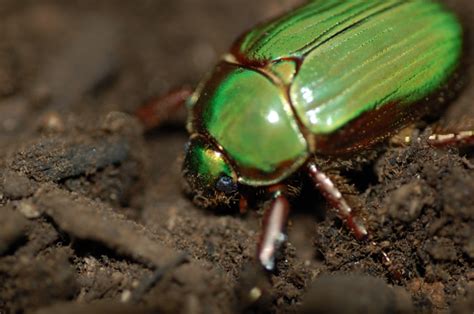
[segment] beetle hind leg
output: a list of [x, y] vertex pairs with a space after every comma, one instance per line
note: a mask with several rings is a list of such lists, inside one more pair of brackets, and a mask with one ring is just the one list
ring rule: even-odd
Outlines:
[[275, 266], [275, 257], [280, 247], [286, 240], [286, 235], [284, 231], [286, 227], [290, 208], [288, 200], [284, 195], [284, 189], [279, 187], [278, 186], [276, 191], [272, 191], [273, 195], [273, 198], [270, 204], [265, 210], [265, 211], [262, 223], [262, 230], [257, 249], [257, 256], [262, 266], [269, 271], [273, 270]]
[[347, 202], [340, 191], [326, 174], [318, 169], [314, 163], [310, 163], [308, 166], [308, 172], [316, 187], [323, 195], [333, 208], [335, 208], [339, 217], [343, 220], [358, 240], [366, 237], [368, 233], [365, 227], [355, 216], [352, 209]]
[[441, 134], [437, 134], [431, 135], [428, 139], [429, 144], [439, 147], [448, 146], [474, 146], [474, 130], [469, 131], [463, 131], [451, 133]]

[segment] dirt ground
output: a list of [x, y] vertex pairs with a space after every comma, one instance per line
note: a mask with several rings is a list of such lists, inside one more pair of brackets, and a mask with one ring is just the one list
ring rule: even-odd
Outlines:
[[[258, 21], [287, 10], [299, 0], [259, 0], [219, 1], [215, 0], [125, 1], [0, 0], [0, 313], [300, 313], [323, 312], [389, 313], [434, 312], [473, 313], [474, 301], [474, 148], [433, 149], [424, 142], [431, 129], [419, 128], [420, 140], [408, 145], [385, 145], [376, 159], [360, 168], [349, 168], [344, 174], [360, 194], [361, 215], [365, 217], [370, 231], [369, 241], [357, 242], [316, 192], [307, 187], [301, 200], [295, 202], [288, 230], [289, 238], [274, 274], [266, 274], [253, 262], [262, 211], [257, 208], [242, 216], [236, 212], [215, 212], [198, 209], [183, 195], [180, 183], [180, 160], [186, 137], [183, 114], [155, 132], [144, 133], [139, 122], [129, 114], [147, 100], [177, 86], [194, 85], [240, 33]], [[474, 42], [474, 2], [470, 0], [447, 0], [463, 21], [466, 32], [465, 72], [459, 80], [464, 87], [441, 120], [445, 126], [474, 127], [474, 86], [468, 78], [474, 73], [472, 46]]]

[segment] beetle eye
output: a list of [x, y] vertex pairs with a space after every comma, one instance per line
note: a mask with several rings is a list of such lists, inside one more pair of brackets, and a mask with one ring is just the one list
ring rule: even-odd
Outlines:
[[190, 141], [189, 141], [185, 143], [183, 149], [184, 147], [184, 154], [187, 154], [189, 150], [191, 143]]
[[235, 183], [234, 182], [231, 177], [227, 176], [221, 176], [217, 182], [216, 183], [216, 188], [220, 191], [226, 194], [230, 194], [236, 191], [237, 191], [237, 184]]

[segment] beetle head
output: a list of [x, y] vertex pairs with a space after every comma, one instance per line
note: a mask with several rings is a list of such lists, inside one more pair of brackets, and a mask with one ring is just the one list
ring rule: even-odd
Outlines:
[[199, 206], [207, 208], [213, 208], [221, 206], [229, 206], [238, 200], [238, 190], [237, 175], [230, 165], [222, 151], [203, 136], [198, 135], [192, 137], [186, 148], [183, 169], [184, 182], [186, 191], [193, 196], [193, 201]]

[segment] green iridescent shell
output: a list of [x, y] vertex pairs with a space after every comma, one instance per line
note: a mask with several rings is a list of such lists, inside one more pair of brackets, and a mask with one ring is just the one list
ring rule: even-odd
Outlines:
[[[321, 0], [313, 1], [281, 17], [253, 29], [240, 38], [195, 95], [195, 103], [191, 108], [191, 133], [205, 133], [216, 141], [232, 162], [241, 182], [251, 185], [266, 185], [281, 181], [303, 164], [311, 153], [324, 153], [317, 144], [345, 127], [375, 112], [384, 112], [384, 119], [389, 119], [388, 127], [372, 133], [379, 137], [404, 125], [413, 105], [438, 89], [450, 76], [458, 64], [462, 48], [462, 29], [456, 17], [437, 2], [426, 0], [399, 1], [363, 0]], [[352, 133], [371, 134], [370, 122], [353, 128]], [[379, 120], [373, 128], [384, 123]], [[349, 138], [346, 146], [352, 146]]]

